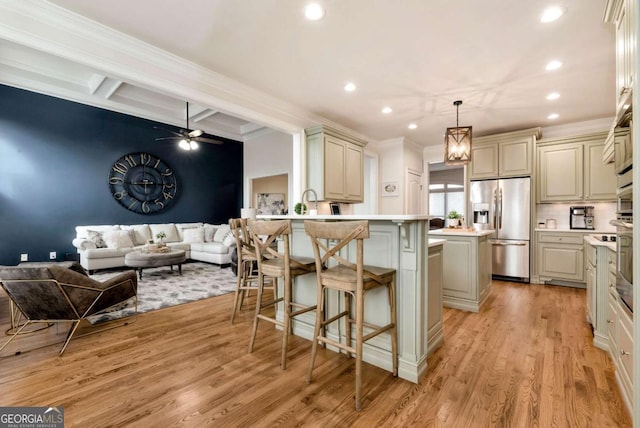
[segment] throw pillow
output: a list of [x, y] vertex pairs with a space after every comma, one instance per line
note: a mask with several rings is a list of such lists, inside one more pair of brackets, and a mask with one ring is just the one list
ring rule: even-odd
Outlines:
[[172, 222], [167, 224], [150, 224], [149, 226], [151, 230], [152, 238], [157, 240], [157, 234], [161, 232], [165, 232], [165, 238], [163, 238], [163, 242], [178, 242], [180, 241], [176, 227]]
[[106, 243], [107, 248], [119, 249], [124, 248], [130, 248], [134, 247], [130, 232], [127, 230], [116, 230], [112, 231], [108, 231], [103, 233], [103, 238]]
[[204, 241], [207, 242], [214, 242], [214, 238], [217, 228], [213, 226], [205, 225], [204, 228]]
[[222, 242], [227, 234], [231, 231], [229, 226], [227, 225], [222, 225], [217, 228], [217, 229], [214, 236], [214, 242]]
[[122, 225], [121, 228], [123, 230], [129, 230], [132, 240], [135, 245], [144, 245], [148, 242], [146, 241], [151, 238], [151, 232], [147, 224], [140, 225]]
[[232, 231], [231, 233], [230, 229], [229, 231], [225, 236], [222, 241], [222, 244], [228, 247], [235, 246], [236, 244], [235, 238]]
[[183, 243], [199, 243], [204, 242], [204, 227], [197, 227], [195, 228], [186, 228], [182, 230], [183, 236]]
[[104, 240], [103, 241], [103, 237], [102, 233], [98, 231], [88, 230], [87, 233], [87, 240], [94, 243], [97, 249], [98, 248], [106, 248], [107, 246]]

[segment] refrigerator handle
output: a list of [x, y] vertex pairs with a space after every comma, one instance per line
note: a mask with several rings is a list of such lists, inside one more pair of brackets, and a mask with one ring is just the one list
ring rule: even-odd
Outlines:
[[497, 209], [498, 211], [498, 206], [497, 199], [498, 201], [497, 194], [497, 189], [493, 189], [493, 226], [497, 228], [498, 224], [497, 222], [498, 220], [498, 216]]
[[499, 192], [499, 229], [502, 229], [502, 211], [503, 207], [502, 194], [502, 190], [500, 187]]

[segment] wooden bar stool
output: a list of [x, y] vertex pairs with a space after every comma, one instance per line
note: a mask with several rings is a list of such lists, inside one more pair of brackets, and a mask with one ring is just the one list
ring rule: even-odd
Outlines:
[[[283, 332], [280, 368], [285, 369], [287, 355], [288, 339], [292, 332], [292, 319], [296, 316], [316, 309], [316, 306], [306, 306], [292, 301], [292, 286], [294, 277], [315, 271], [315, 260], [307, 257], [291, 257], [290, 248], [291, 220], [259, 221], [249, 220], [248, 224], [256, 252], [255, 254], [258, 266], [258, 291], [253, 328], [248, 351], [252, 353], [259, 320], [267, 321], [282, 327]], [[284, 292], [282, 298], [275, 294], [273, 301], [263, 302], [265, 278], [271, 278], [275, 286], [278, 277], [283, 277]], [[283, 301], [284, 316], [282, 321], [277, 320], [274, 312], [274, 317], [261, 313], [264, 309]], [[283, 246], [283, 251], [279, 252], [273, 248], [277, 238], [282, 238]]]
[[[369, 221], [355, 221], [321, 222], [304, 220], [305, 232], [311, 239], [315, 257], [318, 288], [317, 293], [318, 305], [310, 363], [307, 375], [307, 383], [311, 382], [318, 343], [329, 344], [347, 352], [348, 355], [354, 354], [356, 359], [355, 398], [355, 407], [358, 412], [361, 408], [361, 374], [363, 350], [363, 343], [385, 331], [390, 330], [393, 375], [398, 376], [397, 325], [395, 288], [395, 269], [363, 265], [363, 240], [369, 238]], [[364, 322], [364, 299], [366, 292], [381, 286], [387, 287], [390, 309], [390, 322], [383, 327]], [[324, 319], [325, 288], [345, 292], [345, 310], [329, 319]], [[346, 344], [329, 339], [325, 336], [325, 326], [339, 320], [345, 316]], [[339, 251], [355, 240], [356, 242], [356, 262], [353, 263], [340, 256]], [[352, 343], [351, 330], [355, 323], [355, 348]], [[352, 313], [352, 297], [355, 301], [355, 319]], [[365, 335], [364, 326], [372, 330]]]
[[[239, 218], [233, 218], [229, 220], [229, 225], [236, 242], [237, 264], [237, 281], [233, 308], [231, 316], [231, 323], [234, 323], [235, 316], [241, 309], [245, 299], [252, 290], [258, 291], [258, 277], [256, 267], [257, 263], [255, 247], [253, 245], [250, 234], [247, 227], [247, 219]], [[272, 285], [270, 288], [275, 289]]]

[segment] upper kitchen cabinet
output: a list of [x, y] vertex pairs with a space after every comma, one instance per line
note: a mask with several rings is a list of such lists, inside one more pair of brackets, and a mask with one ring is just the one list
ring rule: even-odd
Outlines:
[[625, 109], [624, 104], [629, 102], [632, 89], [634, 84], [635, 50], [636, 42], [634, 9], [636, 0], [607, 0], [605, 8], [604, 21], [615, 24], [616, 34], [616, 90], [617, 115], [622, 114]]
[[612, 201], [616, 199], [616, 179], [613, 164], [604, 164], [602, 160], [606, 133], [598, 133], [581, 136], [551, 140], [541, 140], [537, 147], [537, 190], [536, 195], [538, 203], [555, 202]]
[[318, 200], [354, 203], [363, 202], [364, 164], [364, 147], [366, 142], [325, 125], [306, 129], [307, 167], [307, 186], [317, 191]]
[[533, 150], [536, 139], [541, 137], [540, 127], [526, 130], [473, 138], [471, 161], [469, 165], [469, 176], [471, 180], [505, 177], [528, 176], [532, 175], [533, 167]]

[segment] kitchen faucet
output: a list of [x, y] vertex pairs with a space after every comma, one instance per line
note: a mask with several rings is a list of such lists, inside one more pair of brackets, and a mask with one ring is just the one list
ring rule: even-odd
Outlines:
[[[305, 214], [304, 209], [304, 201], [305, 195], [309, 192], [313, 193], [314, 199], [314, 208], [317, 213], [318, 201], [317, 194], [314, 189], [310, 188], [305, 190], [304, 190], [301, 197], [301, 201], [303, 206], [301, 213]], [[310, 202], [309, 199], [308, 202]]]

